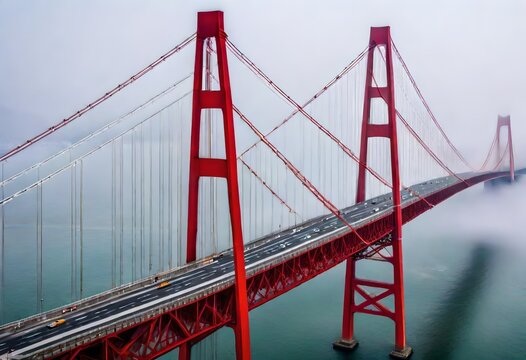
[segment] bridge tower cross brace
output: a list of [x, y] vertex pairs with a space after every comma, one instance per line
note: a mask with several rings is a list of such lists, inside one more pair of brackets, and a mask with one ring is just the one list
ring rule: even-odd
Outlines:
[[[200, 177], [217, 177], [226, 178], [233, 243], [233, 250], [235, 274], [235, 308], [234, 329], [236, 345], [236, 359], [241, 360], [250, 360], [250, 342], [248, 308], [244, 251], [237, 169], [237, 155], [236, 151], [232, 100], [226, 48], [226, 34], [224, 30], [223, 12], [219, 11], [198, 12], [193, 93], [192, 118], [190, 157], [188, 214], [187, 245], [187, 262], [196, 261], [198, 218], [198, 203], [199, 183]], [[204, 158], [199, 156], [201, 118], [207, 109], [221, 109], [223, 118], [225, 153], [225, 159], [213, 158]], [[203, 90], [203, 55], [205, 43], [210, 38], [214, 38], [216, 44], [219, 90], [209, 90], [209, 83]], [[190, 350], [188, 346], [182, 352], [189, 360]]]
[[[393, 229], [390, 237], [361, 253], [348, 259], [346, 265], [342, 329], [342, 337], [333, 344], [334, 348], [341, 350], [352, 350], [358, 345], [358, 341], [354, 338], [354, 313], [363, 313], [388, 317], [395, 322], [395, 349], [390, 353], [391, 357], [406, 359], [412, 354], [412, 349], [406, 343], [403, 273], [402, 242], [402, 223], [400, 170], [399, 169], [393, 70], [392, 57], [392, 45], [389, 27], [371, 27], [369, 49], [367, 60], [367, 67], [360, 150], [360, 161], [356, 202], [362, 202], [366, 200], [366, 167], [368, 156], [368, 142], [369, 138], [379, 137], [388, 138], [390, 143], [390, 154], [392, 182], [393, 218]], [[391, 247], [393, 253], [388, 256], [382, 256], [380, 260], [389, 262], [393, 267], [393, 283], [386, 283], [378, 281], [359, 278], [356, 274], [356, 263], [360, 260], [378, 256], [379, 251], [386, 247]], [[375, 50], [381, 46], [385, 51], [386, 86], [382, 86], [373, 81], [373, 77]], [[387, 123], [375, 122], [371, 122], [371, 100], [377, 98], [381, 99], [387, 104]], [[394, 312], [380, 302], [390, 296], [394, 296]], [[369, 294], [363, 287], [378, 289], [378, 294]], [[357, 302], [356, 294], [364, 298], [363, 302]]]
[[513, 182], [515, 177], [514, 168], [514, 158], [512, 141], [511, 124], [510, 115], [504, 116], [499, 115], [498, 117], [496, 137], [497, 143], [496, 142], [497, 148], [497, 162], [501, 161], [501, 156], [504, 156], [501, 154], [500, 141], [500, 133], [502, 128], [505, 127], [507, 128], [508, 144], [509, 153], [510, 175], [510, 181]]

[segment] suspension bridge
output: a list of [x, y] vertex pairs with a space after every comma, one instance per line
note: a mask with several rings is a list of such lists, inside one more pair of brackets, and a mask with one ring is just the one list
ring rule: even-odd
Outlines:
[[[513, 181], [523, 168], [515, 172], [510, 117], [499, 115], [495, 135], [479, 167], [470, 163], [452, 142], [433, 113], [391, 37], [389, 26], [371, 28], [369, 44], [304, 104], [295, 100], [226, 36], [222, 11], [198, 13], [197, 31], [125, 81], [81, 109], [1, 156], [0, 233], [0, 359], [111, 359], [152, 359], [176, 349], [180, 360], [190, 359], [192, 346], [226, 325], [234, 330], [237, 359], [250, 359], [250, 332], [248, 312], [345, 261], [346, 269], [341, 339], [335, 339], [334, 349], [348, 351], [357, 347], [353, 320], [356, 312], [386, 317], [395, 323], [393, 358], [408, 358], [413, 351], [406, 341], [401, 226], [462, 190], [484, 182]], [[169, 86], [154, 92], [135, 106], [109, 119], [107, 106], [170, 61], [176, 61]], [[391, 263], [392, 282], [357, 277], [356, 264], [368, 260]], [[77, 131], [49, 151], [49, 140], [77, 126]], [[176, 62], [194, 49], [193, 69], [184, 69], [184, 61]], [[100, 120], [95, 129], [86, 125], [90, 115]], [[262, 96], [248, 85], [249, 79], [268, 95]], [[24, 311], [11, 311], [19, 301], [25, 304]]]

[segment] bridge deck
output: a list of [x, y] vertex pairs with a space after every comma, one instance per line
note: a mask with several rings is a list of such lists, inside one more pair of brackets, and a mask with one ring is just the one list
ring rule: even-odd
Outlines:
[[[75, 344], [88, 343], [111, 332], [115, 332], [218, 291], [232, 286], [234, 281], [232, 250], [223, 253], [208, 261], [169, 274], [157, 282], [148, 280], [135, 288], [114, 291], [114, 296], [102, 297], [85, 305], [81, 302], [77, 310], [61, 316], [60, 310], [50, 311], [30, 320], [5, 325], [0, 330], [0, 358], [5, 359], [9, 350], [9, 358], [46, 357], [66, 350]], [[317, 247], [350, 232], [348, 228], [332, 214], [310, 220], [294, 228], [271, 235], [247, 245], [245, 253], [247, 277], [251, 277], [273, 266], [298, 256], [310, 248]], [[392, 213], [392, 201], [389, 193], [349, 207], [342, 210], [343, 217], [356, 228], [372, 223], [376, 220]], [[414, 185], [410, 188], [422, 197], [426, 197], [452, 187], [459, 182], [455, 177], [449, 176]], [[493, 178], [505, 176], [507, 173], [492, 173], [482, 177], [480, 173], [468, 173], [461, 175], [467, 180], [476, 183]], [[405, 189], [402, 193], [402, 203], [404, 208], [420, 200]], [[66, 320], [65, 324], [51, 329], [45, 326], [58, 317]], [[159, 281], [170, 279], [171, 284], [161, 289], [157, 288]]]

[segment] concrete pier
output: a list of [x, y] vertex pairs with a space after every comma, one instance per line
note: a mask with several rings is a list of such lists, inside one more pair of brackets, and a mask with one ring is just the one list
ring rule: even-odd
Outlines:
[[412, 355], [413, 351], [413, 349], [409, 346], [403, 347], [405, 348], [399, 349], [395, 348], [390, 354], [390, 357], [396, 359], [407, 359]]
[[351, 351], [355, 349], [359, 344], [359, 342], [354, 338], [350, 339], [352, 340], [348, 340], [342, 339], [341, 338], [334, 342], [333, 343], [333, 348], [337, 350], [346, 351]]

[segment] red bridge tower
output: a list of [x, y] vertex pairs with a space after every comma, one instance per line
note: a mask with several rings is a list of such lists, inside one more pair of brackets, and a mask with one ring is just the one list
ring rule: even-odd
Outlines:
[[[497, 162], [501, 162], [501, 158], [505, 154], [501, 154], [500, 141], [500, 133], [502, 128], [505, 127], [507, 128], [507, 133], [508, 141], [507, 145], [509, 152], [510, 179], [511, 182], [513, 182], [515, 178], [514, 165], [514, 158], [512, 141], [511, 126], [510, 115], [504, 116], [499, 115], [498, 117], [496, 137], [497, 150], [496, 155]], [[506, 149], [503, 150], [506, 151]]]
[[[352, 350], [358, 345], [358, 341], [354, 338], [354, 313], [363, 313], [388, 317], [395, 322], [395, 347], [390, 355], [397, 358], [406, 359], [412, 354], [412, 348], [406, 345], [403, 274], [402, 239], [402, 219], [397, 136], [392, 57], [392, 45], [389, 27], [371, 27], [367, 67], [364, 106], [362, 122], [360, 157], [360, 163], [356, 202], [366, 201], [366, 167], [368, 156], [368, 138], [381, 137], [389, 139], [390, 147], [393, 211], [392, 217], [393, 229], [390, 237], [370, 247], [361, 253], [348, 259], [346, 265], [342, 335], [333, 345], [335, 349]], [[360, 260], [370, 258], [385, 247], [391, 247], [391, 256], [382, 256], [381, 260], [392, 264], [393, 270], [393, 282], [389, 283], [359, 278], [356, 274], [356, 263]], [[386, 86], [380, 86], [374, 81], [373, 67], [376, 48], [383, 48], [385, 56]], [[371, 99], [380, 98], [386, 103], [388, 112], [387, 122], [381, 123], [381, 119], [371, 119]], [[386, 297], [394, 296], [394, 311], [381, 303]], [[380, 290], [377, 294], [371, 294], [364, 287]], [[356, 295], [360, 296], [364, 301], [359, 302]]]
[[[198, 206], [199, 178], [204, 177], [218, 177], [226, 179], [228, 194], [233, 242], [233, 249], [235, 273], [235, 322], [233, 326], [236, 340], [236, 356], [238, 360], [250, 360], [250, 343], [248, 309], [244, 252], [237, 169], [237, 156], [236, 152], [232, 100], [226, 50], [226, 34], [224, 30], [223, 12], [219, 11], [198, 13], [193, 93], [192, 123], [190, 155], [189, 190], [187, 248], [187, 263], [196, 260], [196, 245], [198, 222]], [[221, 109], [223, 117], [225, 152], [225, 159], [199, 157], [201, 116], [204, 109]], [[214, 38], [216, 44], [219, 80], [220, 90], [203, 89], [203, 53], [205, 42], [209, 38]], [[190, 346], [188, 342], [181, 346], [179, 359], [183, 360], [190, 359]]]

